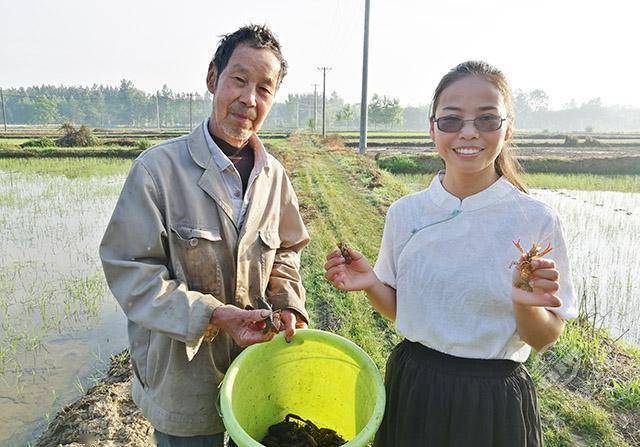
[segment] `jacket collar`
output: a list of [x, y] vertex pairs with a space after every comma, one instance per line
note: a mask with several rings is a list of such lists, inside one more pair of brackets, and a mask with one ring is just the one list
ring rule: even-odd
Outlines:
[[[205, 170], [198, 182], [199, 187], [212, 198], [232, 222], [234, 222], [232, 201], [218, 165], [214, 159], [207, 143], [204, 132], [208, 132], [206, 126], [209, 120], [204, 120], [187, 138], [187, 144], [189, 152], [195, 163]], [[248, 226], [254, 221], [257, 215], [261, 215], [264, 209], [268, 189], [264, 183], [268, 175], [271, 163], [262, 143], [256, 135], [253, 135], [264, 154], [264, 174], [257, 177], [252, 188], [251, 202], [243, 226]]]
[[[202, 124], [203, 134], [207, 147], [212, 155], [215, 162], [221, 172], [232, 167], [232, 163], [222, 150], [217, 145], [211, 135], [208, 128], [210, 118], [206, 118]], [[265, 148], [257, 135], [253, 134], [250, 138], [251, 142], [251, 146], [254, 150], [255, 157], [254, 164], [259, 173], [264, 167], [270, 168], [271, 164]]]
[[212, 157], [206, 142], [203, 131], [205, 131], [204, 126], [207, 121], [205, 120], [188, 135], [187, 142], [189, 152], [195, 163], [199, 165], [203, 170], [207, 168]]
[[213, 158], [205, 139], [203, 124], [200, 124], [187, 138], [187, 144], [189, 152], [194, 162], [204, 170], [198, 182], [198, 186], [212, 198], [218, 206], [227, 216], [231, 222], [234, 222], [233, 217], [233, 212], [232, 201], [218, 167]]

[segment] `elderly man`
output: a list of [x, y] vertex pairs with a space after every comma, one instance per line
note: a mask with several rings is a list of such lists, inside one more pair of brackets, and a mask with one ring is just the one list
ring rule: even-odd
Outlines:
[[133, 164], [99, 249], [107, 281], [127, 317], [133, 373], [133, 399], [153, 425], [159, 445], [193, 445], [222, 446], [224, 428], [215, 408], [218, 387], [228, 366], [243, 347], [272, 339], [271, 311], [280, 310], [281, 329], [289, 341], [297, 327], [306, 327], [305, 295], [299, 272], [299, 253], [309, 241], [289, 179], [280, 163], [268, 154], [256, 134], [272, 106], [276, 92], [286, 72], [286, 64], [275, 36], [265, 26], [247, 26], [222, 38], [207, 72], [207, 87], [213, 95], [212, 115], [190, 134], [147, 149]]

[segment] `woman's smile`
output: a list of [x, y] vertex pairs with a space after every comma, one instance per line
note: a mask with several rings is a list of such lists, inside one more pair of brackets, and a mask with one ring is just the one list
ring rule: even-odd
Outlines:
[[474, 146], [462, 146], [458, 147], [451, 148], [459, 157], [464, 158], [472, 158], [478, 156], [485, 148]]

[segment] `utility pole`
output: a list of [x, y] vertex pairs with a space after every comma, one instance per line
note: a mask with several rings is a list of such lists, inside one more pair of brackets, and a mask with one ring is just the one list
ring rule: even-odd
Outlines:
[[159, 104], [159, 91], [157, 91], [156, 94], [156, 111], [157, 125], [157, 129], [160, 130], [160, 123]]
[[4, 126], [4, 130], [6, 133], [7, 129], [7, 124], [6, 115], [5, 106], [2, 88], [0, 88], [0, 98], [2, 105], [3, 118]]
[[300, 98], [298, 94], [296, 97], [296, 129], [299, 129], [300, 125], [299, 120], [299, 106]]
[[313, 126], [313, 130], [316, 131], [317, 127], [317, 90], [318, 84], [313, 84], [314, 88], [314, 105]]
[[322, 137], [324, 138], [326, 135], [326, 124], [325, 126], [326, 118], [326, 71], [331, 69], [331, 67], [318, 67], [318, 70], [321, 70], [323, 73], [323, 91], [322, 96], [323, 94], [322, 111]]
[[360, 130], [359, 149], [359, 154], [364, 155], [367, 148], [367, 136], [368, 114], [367, 86], [368, 76], [368, 48], [369, 26], [369, 22], [370, 0], [365, 0], [364, 38], [363, 51], [363, 62], [362, 85]]
[[189, 93], [189, 115], [190, 131], [192, 131], [192, 102], [193, 94], [191, 93]]

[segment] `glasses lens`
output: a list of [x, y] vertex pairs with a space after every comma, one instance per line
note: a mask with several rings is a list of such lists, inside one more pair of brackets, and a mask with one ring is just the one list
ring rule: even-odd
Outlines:
[[438, 127], [440, 131], [451, 133], [460, 131], [463, 125], [463, 119], [456, 117], [442, 117], [437, 120]]
[[474, 124], [476, 128], [480, 131], [485, 132], [489, 132], [498, 130], [502, 124], [502, 120], [500, 117], [493, 115], [486, 115], [478, 117], [474, 120]]

